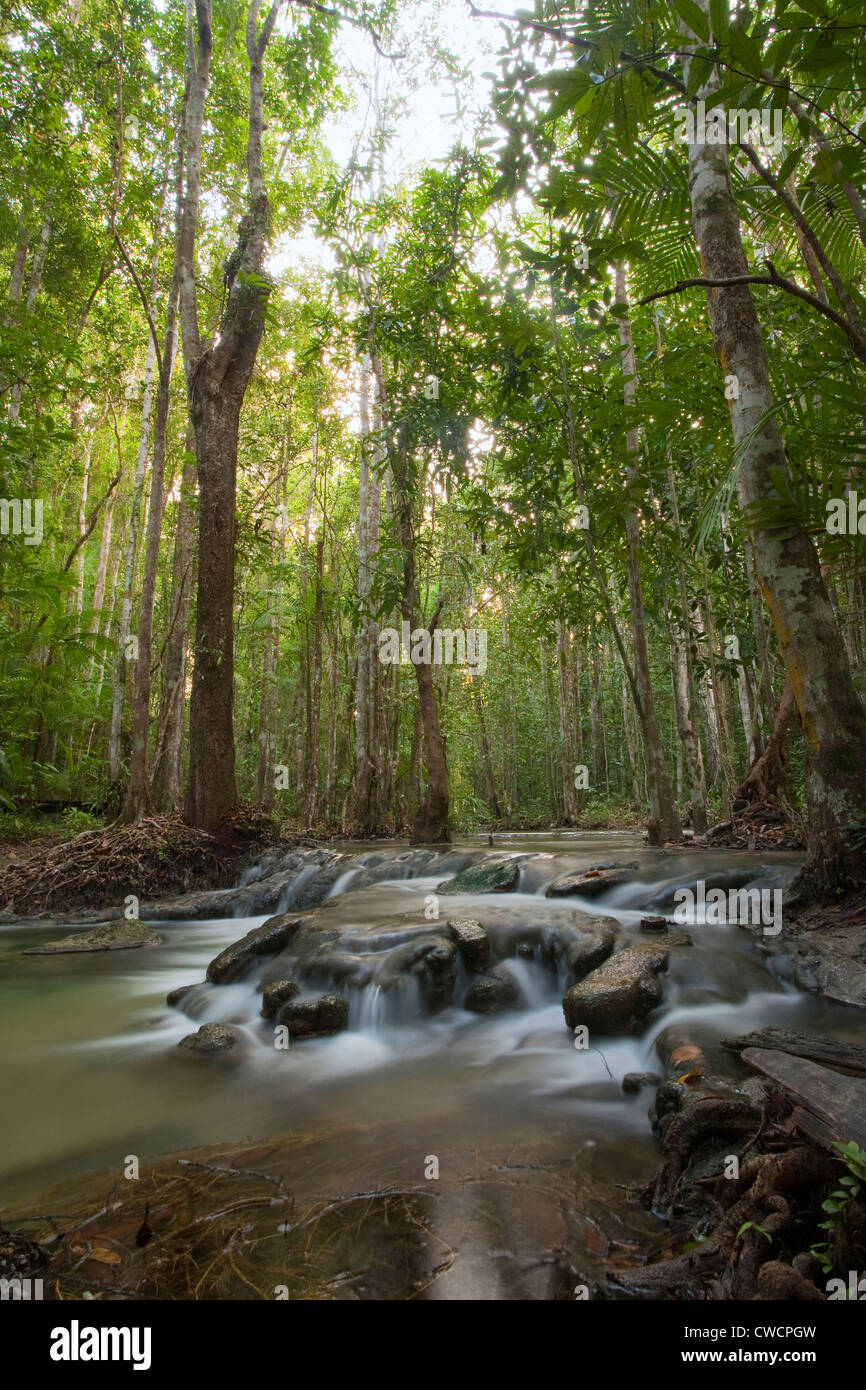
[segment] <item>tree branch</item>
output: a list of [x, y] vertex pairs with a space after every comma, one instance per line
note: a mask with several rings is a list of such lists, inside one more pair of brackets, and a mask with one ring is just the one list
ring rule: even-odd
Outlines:
[[769, 285], [783, 290], [810, 305], [842, 329], [858, 356], [863, 357], [851, 335], [850, 326], [846, 318], [814, 295], [798, 286], [795, 282], [778, 274], [771, 262], [766, 261], [770, 275], [751, 274], [723, 279], [711, 279], [700, 277], [683, 280], [672, 287], [649, 295], [638, 301], [643, 306], [661, 298], [680, 293], [692, 287], [715, 288], [727, 288], [757, 284]]
[[406, 53], [388, 53], [381, 46], [381, 39], [378, 33], [364, 20], [314, 0], [294, 0], [302, 7], [347, 23], [366, 32], [372, 40], [376, 51], [385, 59], [394, 60], [406, 57]]
[[162, 359], [156, 330], [145, 293], [133, 264], [127, 253], [122, 241], [116, 229], [113, 236], [122, 258], [128, 270], [140, 297], [151, 335], [160, 376], [163, 370]]

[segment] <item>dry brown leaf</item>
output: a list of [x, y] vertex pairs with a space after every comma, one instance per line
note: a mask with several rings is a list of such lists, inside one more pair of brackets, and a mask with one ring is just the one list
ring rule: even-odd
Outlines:
[[693, 1045], [684, 1045], [674, 1050], [671, 1056], [670, 1061], [673, 1066], [678, 1066], [682, 1063], [694, 1059], [702, 1054], [701, 1048]]
[[71, 1247], [71, 1253], [75, 1255], [87, 1255], [88, 1260], [93, 1260], [106, 1265], [118, 1265], [122, 1263], [122, 1258], [120, 1254], [105, 1245], [95, 1243], [89, 1246], [77, 1245]]

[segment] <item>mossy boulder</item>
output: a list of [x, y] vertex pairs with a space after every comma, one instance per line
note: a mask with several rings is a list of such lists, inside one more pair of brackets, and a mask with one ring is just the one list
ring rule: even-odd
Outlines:
[[493, 861], [487, 860], [464, 869], [455, 877], [440, 884], [437, 892], [441, 894], [510, 892], [514, 890], [518, 882], [520, 870], [520, 858], [510, 856], [507, 860]]
[[28, 948], [23, 954], [32, 955], [48, 955], [72, 953], [99, 952], [161, 945], [164, 939], [149, 926], [135, 918], [116, 920], [37, 947]]

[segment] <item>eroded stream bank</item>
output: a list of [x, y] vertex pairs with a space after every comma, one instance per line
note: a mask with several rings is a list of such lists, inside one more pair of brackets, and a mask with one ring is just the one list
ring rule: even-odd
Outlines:
[[[2, 929], [4, 960], [0, 1028], [7, 1059], [2, 1181], [4, 1210], [42, 1210], [36, 1199], [58, 1183], [102, 1206], [114, 1180], [128, 1225], [156, 1162], [163, 1181], [177, 1181], [177, 1164], [157, 1156], [195, 1148], [212, 1167], [232, 1161], [283, 1182], [274, 1205], [245, 1208], [256, 1246], [257, 1290], [299, 1256], [293, 1233], [307, 1221], [304, 1259], [316, 1275], [291, 1296], [564, 1298], [579, 1278], [603, 1287], [603, 1266], [665, 1242], [663, 1226], [628, 1199], [627, 1186], [648, 1181], [659, 1159], [647, 1114], [653, 1091], [622, 1092], [626, 1074], [664, 1071], [673, 1036], [693, 1038], [718, 1074], [736, 1086], [743, 1069], [718, 1043], [726, 1035], [777, 1025], [863, 1040], [863, 1012], [798, 990], [784, 938], [771, 942], [735, 926], [677, 925], [690, 944], [673, 947], [627, 1034], [593, 1030], [581, 1049], [563, 1019], [562, 996], [585, 967], [584, 945], [609, 938], [614, 956], [651, 945], [639, 923], [648, 913], [672, 916], [674, 890], [699, 878], [732, 886], [784, 887], [800, 863], [797, 854], [675, 853], [646, 850], [637, 834], [597, 833], [506, 837], [490, 853], [469, 839], [444, 855], [380, 845], [296, 852], [289, 867], [276, 849], [246, 874], [243, 887], [141, 913], [164, 938], [160, 946], [95, 955], [25, 956], [20, 952], [63, 934], [55, 924], [23, 924]], [[274, 1045], [280, 1010], [263, 1019], [263, 990], [287, 977], [299, 987], [289, 1006], [337, 993], [348, 1003], [348, 1026], [334, 1035]], [[236, 958], [228, 948], [275, 916], [303, 923], [266, 954]], [[177, 1044], [204, 1023], [226, 1025], [236, 1042], [226, 1055], [193, 1056]], [[480, 922], [492, 960], [475, 962], [446, 928], [454, 920]], [[166, 1250], [190, 1194], [165, 1197], [156, 1201], [157, 1230]], [[572, 891], [549, 895], [550, 886], [602, 864], [616, 865]], [[449, 880], [475, 866], [485, 891], [448, 891]], [[492, 975], [500, 984], [489, 1012], [477, 1012], [478, 982]], [[402, 1293], [390, 1286], [390, 1240], [401, 1242]], [[197, 1296], [242, 1296], [243, 1277], [215, 1268], [230, 1284]], [[122, 1173], [130, 1155], [138, 1156], [142, 1177], [133, 1197]], [[204, 982], [208, 966], [220, 955], [227, 964], [218, 982]], [[380, 1271], [362, 1288], [364, 1264]], [[165, 996], [191, 985], [172, 1008]], [[76, 1176], [104, 1169], [95, 1181]]]

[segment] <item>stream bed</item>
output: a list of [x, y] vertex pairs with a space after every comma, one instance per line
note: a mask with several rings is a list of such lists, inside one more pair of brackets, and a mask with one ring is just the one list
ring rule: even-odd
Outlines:
[[[340, 845], [346, 860], [324, 901], [303, 915], [340, 931], [362, 957], [371, 928], [434, 931], [448, 918], [480, 918], [516, 944], [503, 966], [517, 988], [516, 1006], [485, 1016], [461, 1007], [462, 975], [449, 1005], [426, 1017], [410, 989], [386, 997], [376, 983], [348, 986], [349, 1025], [345, 1032], [274, 1048], [274, 1022], [261, 1018], [261, 969], [225, 984], [202, 984], [209, 961], [274, 914], [153, 922], [164, 944], [146, 949], [48, 957], [20, 953], [64, 933], [55, 924], [21, 923], [0, 928], [0, 1043], [4, 1052], [0, 1169], [0, 1211], [24, 1210], [38, 1195], [96, 1168], [121, 1176], [131, 1154], [143, 1168], [172, 1151], [304, 1136], [290, 1167], [293, 1185], [307, 1196], [440, 1181], [451, 1193], [442, 1236], [464, 1251], [431, 1296], [446, 1298], [548, 1297], [543, 1253], [569, 1240], [550, 1202], [550, 1174], [591, 1226], [593, 1184], [619, 1191], [624, 1240], [652, 1227], [653, 1217], [631, 1210], [624, 1189], [651, 1176], [658, 1152], [647, 1115], [653, 1092], [622, 1093], [624, 1074], [659, 1070], [654, 1044], [661, 1030], [679, 1025], [709, 1046], [726, 1036], [773, 1024], [863, 1039], [863, 1012], [801, 992], [793, 984], [784, 949], [736, 926], [695, 923], [685, 928], [693, 945], [673, 952], [663, 980], [664, 999], [637, 1035], [596, 1038], [579, 1050], [562, 1016], [563, 980], [520, 935], [542, 925], [555, 930], [579, 912], [612, 918], [627, 941], [638, 938], [643, 913], [664, 911], [676, 886], [733, 870], [757, 885], [784, 886], [797, 870], [800, 855], [651, 851], [637, 834], [615, 832], [497, 835], [495, 852], [479, 837], [455, 841], [455, 863], [522, 855], [515, 891], [440, 896], [438, 921], [426, 918], [444, 875], [407, 869], [405, 845]], [[552, 880], [600, 862], [633, 865], [625, 880], [595, 898], [545, 896]], [[232, 1059], [185, 1056], [176, 1044], [205, 1021], [231, 1024], [244, 1043]], [[289, 911], [311, 879], [305, 868], [283, 891], [282, 909]], [[358, 858], [376, 863], [378, 881], [358, 887]], [[169, 991], [195, 984], [179, 1008], [165, 1004]], [[499, 1207], [499, 1189], [516, 1177], [522, 1187]]]

